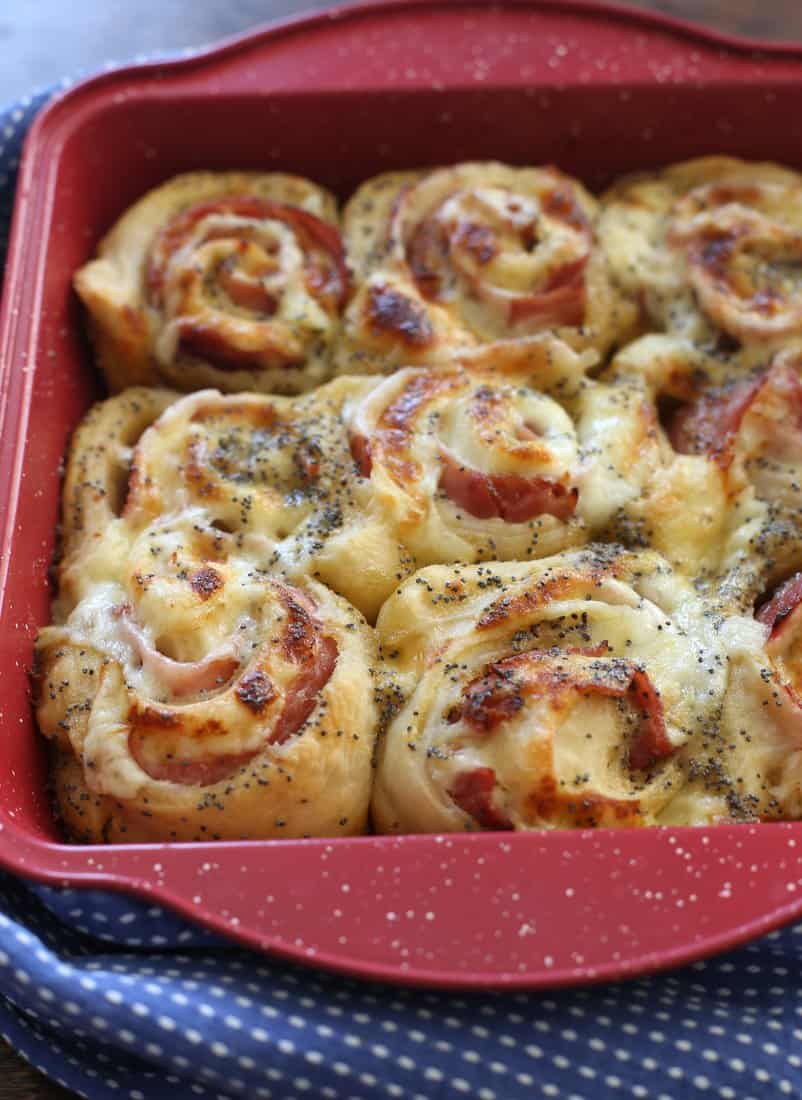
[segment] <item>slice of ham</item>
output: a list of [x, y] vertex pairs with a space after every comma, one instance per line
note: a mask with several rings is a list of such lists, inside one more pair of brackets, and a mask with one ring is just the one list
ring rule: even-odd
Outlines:
[[121, 638], [132, 647], [144, 671], [153, 677], [172, 695], [178, 698], [213, 691], [229, 681], [240, 664], [233, 641], [230, 639], [200, 660], [192, 662], [179, 662], [163, 654], [145, 638], [143, 631], [133, 623], [127, 613], [120, 614], [118, 630]]
[[492, 797], [496, 786], [496, 776], [493, 769], [485, 767], [459, 773], [448, 790], [449, 795], [458, 806], [484, 829], [495, 830], [509, 830], [513, 828], [512, 822], [493, 803]]
[[129, 737], [129, 750], [139, 766], [153, 779], [177, 784], [188, 785], [207, 786], [224, 781], [251, 760], [255, 754], [250, 752], [211, 755], [190, 760], [165, 759], [158, 761], [147, 759], [143, 741], [143, 735], [138, 731]]
[[351, 455], [356, 465], [359, 475], [365, 478], [370, 477], [372, 466], [372, 457], [370, 444], [367, 438], [363, 435], [352, 434], [349, 442]]
[[702, 395], [693, 402], [680, 407], [674, 414], [668, 428], [668, 433], [673, 449], [679, 454], [706, 454], [728, 465], [731, 460], [729, 444], [739, 428], [745, 414], [761, 385], [761, 380], [738, 382], [727, 391], [712, 390]]
[[[439, 205], [417, 224], [407, 236], [406, 256], [412, 276], [421, 294], [428, 300], [438, 301], [448, 280], [443, 277], [443, 270], [450, 264], [466, 282], [471, 295], [493, 307], [513, 326], [525, 324], [531, 329], [580, 325], [584, 321], [587, 302], [585, 271], [593, 245], [592, 230], [570, 184], [563, 179], [540, 198], [541, 211], [545, 218], [563, 223], [575, 236], [578, 253], [553, 270], [543, 282], [527, 291], [507, 290], [492, 283], [484, 273], [501, 249], [495, 229], [480, 222], [461, 220], [450, 225], [439, 219], [440, 212], [452, 196], [445, 196]], [[538, 248], [536, 231], [533, 225], [516, 226], [520, 236], [520, 248], [527, 252]]]
[[629, 767], [636, 770], [645, 770], [669, 756], [675, 751], [675, 747], [668, 737], [665, 725], [663, 710], [659, 695], [645, 672], [635, 668], [630, 683], [624, 696], [641, 714], [641, 724], [637, 735], [630, 745], [629, 754]]
[[774, 386], [784, 393], [789, 404], [787, 426], [802, 430], [802, 383], [797, 370], [790, 366], [777, 364], [756, 378], [745, 379], [728, 388], [708, 390], [692, 402], [679, 408], [674, 414], [668, 426], [668, 435], [674, 450], [681, 454], [707, 454], [725, 468], [733, 461], [733, 442], [739, 431], [745, 417], [755, 403], [768, 388]]
[[286, 695], [283, 709], [268, 739], [271, 744], [282, 744], [297, 732], [306, 721], [315, 707], [319, 693], [331, 677], [338, 657], [338, 649], [334, 640], [328, 637], [323, 637], [316, 649], [313, 660], [307, 662], [292, 684], [291, 689]]
[[511, 523], [521, 523], [547, 513], [564, 522], [574, 514], [578, 498], [578, 490], [549, 479], [538, 477], [529, 478], [515, 474], [488, 474], [462, 464], [444, 448], [441, 452], [441, 470], [439, 486], [454, 504], [478, 519], [498, 518]]
[[509, 321], [513, 325], [534, 319], [540, 328], [581, 325], [584, 321], [586, 306], [586, 289], [584, 273], [589, 258], [588, 254], [564, 266], [552, 275], [542, 291], [536, 294], [512, 298], [509, 303]]
[[629, 746], [628, 765], [632, 770], [647, 770], [676, 750], [667, 733], [661, 700], [647, 673], [632, 662], [611, 657], [609, 663], [599, 659], [607, 653], [606, 643], [603, 648], [599, 646], [586, 649], [571, 647], [562, 654], [555, 655], [548, 651], [533, 651], [500, 660], [487, 667], [482, 674], [466, 686], [461, 703], [451, 709], [447, 717], [448, 724], [463, 721], [474, 733], [484, 737], [491, 735], [523, 709], [527, 696], [539, 697], [549, 695], [556, 699], [568, 692], [623, 699], [640, 715], [639, 727]]
[[[370, 477], [374, 463], [380, 463], [404, 489], [422, 477], [422, 466], [413, 456], [413, 441], [419, 424], [432, 404], [447, 395], [460, 392], [466, 384], [463, 377], [445, 372], [412, 373], [398, 392], [391, 391], [382, 403], [387, 384], [378, 387], [354, 417], [349, 441], [351, 454], [361, 477]], [[499, 518], [507, 522], [519, 523], [547, 514], [564, 521], [575, 513], [579, 490], [549, 478], [525, 476], [513, 473], [489, 474], [462, 463], [450, 449], [442, 445], [439, 449], [440, 472], [437, 486], [461, 511], [480, 519]], [[525, 424], [521, 424], [516, 435], [523, 441], [536, 439], [539, 435]], [[365, 412], [365, 405], [373, 411], [373, 418]]]
[[[161, 305], [166, 271], [172, 257], [191, 237], [201, 220], [214, 215], [283, 222], [294, 231], [305, 254], [305, 273], [307, 285], [311, 293], [324, 301], [326, 305], [336, 311], [343, 307], [348, 293], [349, 280], [342, 241], [336, 228], [300, 208], [257, 196], [235, 195], [199, 203], [177, 214], [160, 233], [152, 247], [146, 277], [148, 292], [154, 305]], [[220, 238], [223, 234], [218, 230], [214, 236]], [[235, 227], [231, 232], [236, 237]]]
[[[325, 633], [314, 604], [301, 590], [273, 581], [273, 593], [285, 612], [281, 637], [265, 643], [236, 679], [230, 679], [240, 663], [235, 657], [226, 691], [209, 699], [179, 707], [154, 705], [135, 698], [129, 714], [129, 751], [139, 765], [151, 778], [180, 784], [207, 785], [223, 781], [261, 753], [266, 745], [282, 745], [302, 729], [317, 705], [318, 698], [335, 669], [339, 653], [336, 641]], [[191, 683], [193, 694], [221, 684], [212, 678], [216, 661], [221, 658], [221, 650], [202, 661], [184, 664], [165, 657], [146, 642], [140, 629], [130, 622], [123, 611], [120, 628], [151, 668], [182, 689]], [[263, 746], [237, 752], [215, 752], [203, 742], [236, 739], [239, 729], [231, 721], [231, 695], [241, 707], [243, 728], [264, 725]], [[296, 668], [291, 680], [280, 691], [269, 673], [270, 658], [277, 644], [282, 658]], [[183, 747], [190, 738], [193, 750], [190, 756]]]
[[777, 588], [771, 598], [758, 609], [755, 616], [757, 620], [767, 626], [770, 631], [770, 639], [776, 638], [783, 630], [795, 610], [802, 600], [802, 572], [797, 572]]

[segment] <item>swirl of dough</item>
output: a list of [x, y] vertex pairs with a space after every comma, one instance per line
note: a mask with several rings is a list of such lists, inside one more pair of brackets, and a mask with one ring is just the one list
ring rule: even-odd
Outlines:
[[695, 729], [716, 713], [725, 681], [714, 630], [689, 586], [656, 553], [627, 553], [619, 547], [594, 546], [534, 562], [426, 568], [402, 585], [381, 611], [376, 630], [402, 702], [381, 740], [372, 808], [374, 822], [382, 832], [405, 832], [605, 826], [626, 827], [653, 824], [684, 781], [677, 757]]
[[96, 585], [60, 625], [43, 629], [37, 642], [39, 725], [56, 746], [54, 785], [61, 818], [70, 836], [92, 842], [255, 838], [359, 833], [365, 826], [371, 779], [371, 758], [376, 719], [371, 672], [375, 657], [372, 636], [359, 613], [315, 581], [294, 586], [261, 572], [247, 556], [220, 555], [218, 542], [189, 514], [161, 518], [137, 534], [115, 580]]
[[795, 819], [802, 817], [802, 595], [802, 573], [797, 571], [757, 599], [754, 615], [733, 616], [722, 622], [720, 636], [729, 667], [721, 721], [707, 730], [703, 739], [697, 739], [690, 779], [664, 817], [665, 824], [683, 823], [690, 811], [702, 822], [713, 823], [727, 819], [743, 821]]
[[802, 188], [798, 174], [771, 164], [754, 164], [713, 156], [673, 166], [656, 175], [632, 177], [617, 183], [603, 200], [603, 212], [599, 222], [600, 239], [609, 256], [614, 277], [623, 290], [640, 303], [646, 324], [684, 333], [698, 340], [723, 339], [746, 345], [783, 341], [802, 335]]
[[179, 397], [173, 391], [134, 387], [115, 398], [93, 406], [73, 434], [64, 476], [59, 546], [56, 567], [59, 591], [52, 610], [54, 622], [61, 622], [95, 584], [114, 579], [119, 560], [127, 554], [130, 546], [130, 530], [124, 517], [132, 461], [136, 446], [143, 433]]
[[193, 173], [170, 180], [131, 207], [100, 244], [99, 257], [80, 269], [75, 278], [76, 288], [89, 309], [100, 364], [113, 388], [161, 380], [185, 390], [212, 384], [229, 391], [246, 389], [292, 393], [320, 384], [329, 374], [329, 357], [348, 290], [348, 278], [333, 197], [307, 180], [278, 174], [234, 173]]
[[777, 575], [792, 567], [800, 534], [799, 487], [802, 471], [802, 395], [797, 352], [790, 350], [766, 358], [722, 359], [709, 356], [685, 338], [652, 334], [625, 347], [601, 376], [583, 386], [578, 428], [588, 473], [580, 482], [579, 512], [594, 537], [653, 547], [698, 584], [726, 610], [744, 610]]
[[766, 588], [795, 568], [799, 560], [798, 547], [802, 531], [799, 495], [802, 482], [802, 387], [798, 351], [785, 351], [747, 372], [731, 375], [719, 385], [703, 387], [672, 411], [665, 428], [678, 462], [706, 463], [708, 481], [720, 485], [718, 512], [722, 538], [720, 571], [726, 579], [722, 592], [739, 611], [745, 611]]
[[223, 395], [216, 391], [201, 391], [175, 402], [143, 435], [134, 449], [124, 515], [136, 530], [156, 517], [194, 509], [197, 523], [215, 537], [221, 553], [248, 553], [260, 567], [295, 580], [314, 574], [374, 620], [381, 603], [411, 567], [408, 553], [370, 507], [368, 485], [356, 474], [343, 421], [345, 406], [359, 402], [379, 381], [371, 378], [341, 378], [307, 395], [291, 398], [249, 394]]
[[[389, 376], [348, 409], [350, 444], [358, 472], [369, 481], [372, 504], [420, 565], [448, 561], [540, 557], [585, 540], [583, 526], [575, 516], [578, 498], [579, 452], [569, 397], [576, 396], [581, 375], [562, 374], [559, 398], [537, 388], [535, 379], [505, 377], [497, 372], [454, 366], [449, 369], [406, 368]], [[563, 347], [563, 354], [573, 361], [573, 353]]]
[[631, 309], [619, 305], [611, 292], [604, 260], [594, 242], [595, 202], [579, 183], [550, 168], [516, 168], [491, 162], [462, 164], [429, 172], [387, 174], [365, 183], [347, 205], [344, 217], [346, 245], [358, 287], [346, 314], [343, 346], [338, 358], [340, 370], [381, 372], [398, 365], [441, 362], [455, 349], [512, 339], [520, 340], [545, 331], [555, 332], [574, 347], [605, 349], [631, 325]]

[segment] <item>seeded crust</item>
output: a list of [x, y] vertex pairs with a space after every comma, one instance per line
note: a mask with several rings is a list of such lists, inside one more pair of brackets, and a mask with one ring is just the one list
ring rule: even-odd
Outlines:
[[[141, 600], [130, 613], [142, 631], [168, 631], [179, 657], [189, 653], [191, 636], [207, 639], [239, 631], [244, 617], [258, 615], [238, 653], [236, 672], [221, 669], [222, 682], [180, 696], [167, 690], [157, 674], [138, 664], [135, 652], [104, 628], [102, 609], [81, 604], [62, 627], [46, 627], [37, 638], [37, 718], [41, 732], [52, 741], [52, 786], [57, 813], [70, 839], [88, 843], [119, 843], [355, 835], [365, 830], [372, 775], [371, 762], [376, 722], [373, 675], [376, 657], [373, 637], [360, 615], [345, 601], [313, 582], [287, 589], [270, 583], [234, 561], [214, 567], [222, 582], [215, 598], [205, 603], [202, 595], [160, 615], [153, 613], [153, 601]], [[306, 667], [288, 652], [287, 633], [298, 629], [286, 607], [300, 596], [314, 608], [306, 635], [333, 648], [334, 664], [301, 724], [284, 736], [288, 703], [302, 691]], [[125, 577], [114, 590], [117, 608], [132, 600], [136, 583]], [[232, 617], [226, 599], [241, 612]], [[155, 586], [163, 595], [167, 584]]]
[[[256, 422], [266, 443], [270, 431], [282, 432], [281, 415], [292, 402], [276, 398], [279, 409], [262, 397], [225, 398], [213, 391], [186, 398], [164, 391], [130, 390], [94, 408], [75, 435], [65, 477], [62, 558], [56, 570], [60, 589], [52, 623], [37, 638], [35, 682], [39, 728], [53, 743], [53, 786], [59, 815], [69, 836], [89, 843], [354, 834], [365, 829], [376, 723], [374, 637], [361, 615], [350, 603], [310, 577], [300, 535], [283, 571], [272, 560], [282, 548], [268, 522], [286, 523], [286, 516], [270, 514], [271, 471], [278, 479], [282, 466], [263, 462], [243, 444], [245, 460], [238, 471], [231, 466], [236, 443]], [[192, 441], [179, 435], [197, 413], [195, 442], [211, 439], [219, 445], [191, 476]], [[304, 471], [294, 473], [301, 520], [320, 525], [311, 514], [319, 501], [303, 499]], [[296, 434], [290, 456], [303, 453], [309, 471], [318, 453]], [[262, 531], [251, 530], [250, 515], [262, 506]], [[331, 413], [325, 396], [318, 398], [318, 421]], [[243, 478], [251, 470], [251, 506]]]
[[[337, 204], [331, 193], [304, 178], [277, 173], [195, 172], [178, 176], [150, 192], [128, 209], [99, 244], [97, 256], [75, 273], [75, 288], [87, 308], [98, 365], [112, 392], [134, 385], [167, 386], [189, 392], [210, 385], [226, 391], [303, 392], [323, 382], [331, 375], [331, 348], [339, 328], [340, 305], [321, 304], [305, 282], [302, 262], [293, 250], [304, 251], [304, 241], [292, 223], [283, 223], [278, 215], [252, 214], [207, 216], [183, 249], [176, 250], [164, 275], [163, 302], [150, 284], [156, 246], [160, 235], [191, 208], [241, 196], [298, 210], [302, 227], [310, 216], [329, 228], [330, 238], [339, 244]], [[274, 287], [280, 303], [275, 314], [261, 301], [233, 308], [218, 280], [225, 270], [242, 271], [248, 283], [275, 258], [286, 276]], [[240, 349], [240, 362], [221, 361], [197, 348], [186, 348], [179, 337], [180, 330], [195, 324], [201, 337], [224, 335], [226, 346], [235, 345]], [[254, 348], [272, 347], [258, 364], [247, 364]]]
[[[802, 299], [795, 289], [782, 290], [782, 263], [799, 264], [799, 235], [802, 228], [802, 181], [799, 174], [775, 164], [750, 162], [714, 155], [671, 165], [656, 173], [641, 173], [619, 179], [602, 198], [598, 229], [600, 244], [608, 259], [611, 277], [617, 292], [641, 312], [640, 325], [647, 330], [671, 332], [706, 347], [778, 348], [802, 338]], [[758, 278], [755, 287], [744, 286], [744, 275]], [[780, 299], [787, 294], [789, 309]], [[761, 275], [761, 260], [768, 266]], [[773, 274], [769, 268], [779, 262]]]
[[[429, 567], [404, 583], [382, 610], [377, 626], [382, 652], [399, 685], [403, 701], [381, 741], [372, 804], [373, 820], [380, 831], [405, 833], [477, 828], [632, 827], [658, 824], [687, 779], [685, 757], [702, 731], [716, 725], [726, 684], [726, 660], [713, 623], [690, 587], [658, 554], [598, 545], [535, 562]], [[647, 709], [646, 696], [660, 710], [662, 726], [647, 730], [651, 742], [639, 744], [637, 709]], [[701, 802], [687, 824], [709, 820]], [[466, 778], [481, 784], [465, 801]]]
[[[582, 185], [550, 168], [515, 168], [494, 162], [474, 162], [426, 172], [387, 173], [365, 182], [348, 202], [343, 215], [344, 233], [355, 293], [345, 315], [343, 334], [336, 357], [339, 373], [386, 373], [401, 365], [447, 363], [453, 352], [472, 347], [524, 342], [543, 330], [553, 332], [578, 351], [592, 349], [602, 354], [631, 333], [636, 310], [612, 291], [605, 256], [595, 243], [596, 202]], [[533, 289], [546, 295], [551, 285], [563, 287], [561, 299], [535, 300]]]

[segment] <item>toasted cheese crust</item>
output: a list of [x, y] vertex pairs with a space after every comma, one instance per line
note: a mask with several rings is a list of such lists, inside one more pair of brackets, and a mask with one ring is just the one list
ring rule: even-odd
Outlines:
[[744, 346], [775, 345], [802, 338], [802, 291], [797, 274], [802, 257], [802, 181], [796, 172], [771, 163], [751, 163], [725, 157], [705, 157], [671, 166], [658, 173], [634, 175], [619, 181], [603, 196], [598, 231], [616, 287], [641, 309], [645, 326], [675, 332], [699, 342], [731, 341]]
[[714, 627], [688, 585], [657, 554], [628, 552], [616, 546], [594, 546], [532, 563], [489, 563], [481, 566], [431, 567], [403, 584], [382, 610], [377, 627], [382, 649], [400, 687], [403, 702], [381, 741], [371, 812], [380, 832], [425, 832], [477, 828], [630, 827], [657, 823], [683, 785], [682, 753], [696, 732], [716, 722], [726, 683], [725, 663]]
[[195, 172], [178, 176], [152, 191], [130, 208], [100, 243], [97, 256], [75, 274], [75, 288], [87, 307], [99, 364], [112, 391], [136, 384], [167, 385], [186, 391], [213, 385], [223, 390], [298, 393], [309, 389], [330, 377], [331, 350], [348, 290], [348, 276], [339, 232], [336, 203], [330, 192], [303, 178], [281, 174]]
[[577, 350], [592, 348], [603, 352], [629, 332], [636, 312], [611, 289], [605, 258], [595, 238], [596, 202], [580, 183], [551, 168], [516, 168], [494, 162], [476, 162], [425, 172], [387, 173], [363, 184], [344, 209], [344, 234], [355, 285], [354, 296], [347, 310], [337, 359], [339, 371], [350, 373], [386, 372], [397, 366], [446, 362], [453, 351], [508, 341], [524, 341], [541, 332], [554, 332]]
[[[77, 434], [66, 478], [63, 558], [58, 568], [60, 591], [53, 625], [39, 632], [36, 650], [37, 713], [40, 729], [54, 744], [54, 789], [60, 816], [71, 837], [92, 842], [261, 838], [273, 836], [350, 835], [364, 830], [371, 784], [371, 760], [377, 717], [374, 695], [375, 642], [362, 616], [352, 605], [299, 569], [293, 581], [268, 566], [279, 532], [252, 533], [243, 485], [248, 463], [236, 468], [236, 433], [256, 407], [268, 428], [275, 425], [269, 400], [224, 398], [208, 391], [182, 400], [167, 392], [129, 391], [94, 410]], [[215, 467], [220, 475], [216, 488], [239, 492], [241, 527], [218, 520], [222, 491], [212, 492]], [[197, 440], [212, 440], [207, 478], [198, 485], [187, 468]], [[177, 425], [191, 423], [194, 414], [206, 430], [180, 438]], [[126, 490], [120, 492], [120, 466], [127, 449]], [[258, 479], [268, 497], [272, 488], [267, 477]], [[300, 521], [309, 520], [300, 501]]]

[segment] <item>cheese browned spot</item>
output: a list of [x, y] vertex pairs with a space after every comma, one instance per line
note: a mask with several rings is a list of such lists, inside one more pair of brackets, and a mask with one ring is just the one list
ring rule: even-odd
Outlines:
[[268, 676], [260, 670], [255, 670], [242, 677], [236, 689], [237, 698], [250, 710], [257, 714], [261, 714], [276, 695], [275, 687]]
[[391, 334], [401, 340], [404, 344], [417, 348], [425, 347], [432, 342], [434, 336], [431, 324], [424, 310], [412, 300], [389, 286], [378, 285], [370, 288], [367, 307], [367, 317], [370, 327], [378, 332]]
[[208, 599], [222, 587], [224, 582], [218, 571], [211, 566], [206, 565], [192, 573], [189, 578], [190, 585], [195, 593], [204, 601]]

